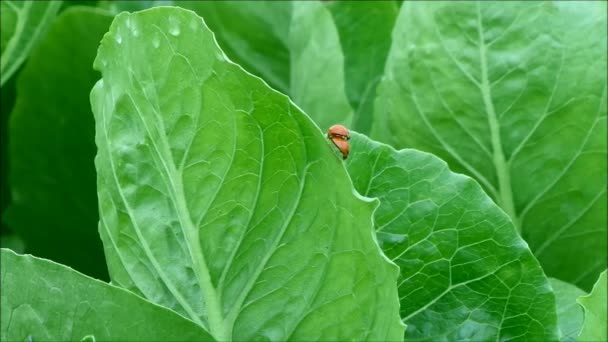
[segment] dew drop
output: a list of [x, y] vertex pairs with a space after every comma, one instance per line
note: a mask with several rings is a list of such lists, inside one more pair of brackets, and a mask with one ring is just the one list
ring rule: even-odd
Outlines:
[[160, 44], [160, 39], [158, 37], [154, 37], [152, 41], [153, 47], [155, 48], [159, 48]]
[[178, 36], [180, 33], [180, 29], [179, 20], [173, 16], [170, 16], [168, 19], [169, 33], [174, 36]]
[[122, 42], [122, 36], [120, 34], [116, 34], [115, 39], [118, 44], [121, 44]]
[[140, 31], [139, 26], [136, 21], [130, 20], [130, 17], [128, 22], [127, 20], [127, 26], [130, 30], [132, 34], [136, 37], [137, 37], [140, 35]]
[[178, 36], [180, 33], [180, 29], [178, 25], [176, 24], [169, 29], [169, 33], [174, 36]]

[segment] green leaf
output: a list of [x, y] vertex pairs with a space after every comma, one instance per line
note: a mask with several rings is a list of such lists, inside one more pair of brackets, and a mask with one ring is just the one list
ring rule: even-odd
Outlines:
[[149, 302], [125, 290], [86, 276], [60, 264], [28, 255], [18, 255], [8, 249], [0, 249], [2, 265], [1, 300], [1, 319], [0, 339], [4, 341], [73, 341], [88, 340], [97, 341], [110, 340], [149, 341], [153, 340], [212, 341], [212, 337], [199, 326], [169, 310]]
[[98, 224], [97, 202], [95, 184], [96, 176], [93, 161], [96, 150], [94, 142], [94, 121], [88, 98], [89, 91], [100, 75], [91, 68], [99, 42], [111, 23], [112, 17], [97, 9], [88, 7], [70, 7], [58, 17], [43, 40], [38, 44], [18, 79], [16, 104], [10, 119], [10, 178], [13, 201], [7, 212], [6, 221], [26, 242], [27, 252], [68, 265], [83, 273], [102, 279], [109, 279], [102, 246], [97, 230]]
[[327, 3], [338, 31], [341, 45], [344, 55], [344, 67], [346, 91], [351, 107], [355, 110], [352, 128], [358, 132], [366, 134], [370, 131], [373, 115], [373, 104], [376, 94], [376, 87], [383, 73], [386, 60], [391, 42], [391, 34], [398, 12], [398, 4], [394, 1], [333, 1]]
[[371, 140], [354, 132], [351, 137], [351, 155], [347, 162], [347, 168], [357, 191], [365, 196], [380, 198], [381, 204], [374, 215], [377, 239], [386, 255], [400, 267], [399, 291], [402, 317], [407, 326], [406, 340], [450, 341], [463, 340], [477, 341], [518, 339], [532, 341], [556, 340], [558, 335], [554, 296], [540, 266], [505, 214], [498, 208], [473, 179], [450, 171], [445, 162], [430, 154], [410, 149], [396, 151], [391, 147]]
[[132, 12], [146, 9], [158, 6], [168, 6], [173, 4], [173, 0], [139, 0], [135, 1], [131, 0], [100, 0], [97, 6], [100, 8], [107, 10], [114, 15], [124, 11]]
[[213, 32], [222, 49], [230, 59], [239, 64], [248, 71], [262, 78], [276, 89], [284, 93], [289, 93], [290, 83], [290, 54], [288, 44], [288, 38], [292, 14], [292, 1], [174, 1], [175, 5], [192, 10], [204, 18], [206, 23]]
[[289, 94], [296, 104], [302, 108], [323, 130], [337, 123], [350, 126], [353, 118], [353, 113], [345, 93], [344, 58], [340, 45], [338, 33], [334, 24], [329, 10], [318, 1], [298, 1], [293, 3], [292, 18], [289, 34], [289, 45], [291, 56], [291, 80]]
[[383, 80], [379, 88], [372, 136], [399, 148], [410, 147], [430, 152], [447, 161], [452, 170], [473, 176], [511, 218], [549, 275], [587, 289], [606, 266], [607, 217], [606, 98], [606, 2], [554, 2], [404, 2], [393, 33], [393, 41]]
[[176, 1], [175, 4], [194, 10], [206, 20], [228, 57], [241, 65], [247, 70], [265, 80], [278, 90], [289, 95], [298, 106], [308, 113], [318, 126], [325, 129], [336, 123], [351, 125], [353, 112], [345, 93], [344, 59], [337, 30], [329, 10], [318, 1], [210, 1], [204, 2]]
[[579, 296], [587, 294], [585, 292], [574, 285], [550, 277], [550, 282], [556, 297], [556, 303], [557, 313], [561, 335], [560, 341], [575, 341], [581, 329], [583, 322], [583, 309], [576, 301]]
[[96, 121], [98, 188], [102, 237], [113, 282], [183, 314], [207, 328], [219, 340], [399, 340], [404, 330], [399, 320], [396, 281], [398, 269], [383, 256], [372, 236], [372, 213], [377, 204], [354, 193], [348, 174], [321, 131], [285, 96], [269, 88], [263, 81], [228, 61], [199, 16], [188, 10], [166, 7], [117, 16], [101, 44], [94, 66], [104, 75], [90, 94]]
[[600, 275], [591, 292], [589, 295], [579, 297], [576, 301], [584, 307], [584, 323], [580, 334], [577, 340], [580, 341], [607, 341], [608, 337], [607, 332], [608, 328], [607, 321], [608, 323], [606, 301], [607, 303], [607, 271], [603, 271]]
[[0, 3], [1, 22], [0, 47], [1, 52], [0, 73], [0, 85], [3, 85], [18, 69], [20, 65], [24, 62], [33, 46], [37, 41], [45, 32], [57, 13], [61, 5], [61, 1], [17, 1], [5, 0]]

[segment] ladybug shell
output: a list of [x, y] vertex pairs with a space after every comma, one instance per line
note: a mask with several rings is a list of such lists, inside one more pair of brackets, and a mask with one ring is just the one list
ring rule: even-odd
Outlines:
[[349, 132], [347, 128], [341, 125], [332, 125], [328, 130], [328, 137], [331, 139], [339, 137], [347, 140], [351, 137], [349, 137]]
[[343, 156], [343, 159], [347, 159], [350, 149], [348, 141], [340, 137], [335, 137], [330, 140], [337, 146]]

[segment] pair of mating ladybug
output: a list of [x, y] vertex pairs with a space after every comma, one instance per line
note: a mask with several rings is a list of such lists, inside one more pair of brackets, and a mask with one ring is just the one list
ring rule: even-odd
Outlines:
[[349, 147], [348, 140], [350, 139], [349, 132], [344, 126], [340, 125], [332, 125], [328, 130], [327, 136], [341, 152], [344, 160], [348, 158], [350, 148]]

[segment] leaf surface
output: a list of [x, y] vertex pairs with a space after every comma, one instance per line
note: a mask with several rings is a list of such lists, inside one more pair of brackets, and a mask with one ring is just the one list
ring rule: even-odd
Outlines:
[[554, 278], [549, 278], [550, 282], [556, 297], [556, 303], [557, 313], [561, 335], [560, 341], [564, 342], [569, 341], [575, 341], [581, 329], [583, 322], [583, 309], [577, 302], [577, 298], [586, 294], [585, 292], [574, 285], [564, 282]]
[[319, 1], [298, 1], [292, 3], [292, 17], [289, 34], [289, 44], [291, 60], [290, 87], [288, 95], [324, 130], [337, 123], [350, 126], [353, 119], [353, 112], [347, 98], [345, 91], [344, 59], [337, 30], [328, 9]]
[[399, 340], [404, 331], [399, 319], [396, 284], [397, 268], [384, 257], [373, 239], [371, 215], [376, 203], [355, 194], [348, 176], [333, 147], [314, 124], [287, 97], [269, 88], [263, 81], [227, 60], [201, 19], [191, 11], [168, 7], [118, 15], [102, 42], [94, 65], [104, 75], [90, 94], [96, 121], [98, 192], [101, 217], [101, 233], [113, 282], [158, 303], [181, 313], [207, 328], [219, 340]]
[[344, 75], [345, 91], [351, 106], [354, 110], [352, 128], [358, 132], [369, 135], [373, 117], [373, 105], [376, 94], [376, 88], [382, 76], [386, 60], [391, 43], [391, 34], [398, 12], [398, 4], [394, 1], [361, 1], [338, 1], [326, 2], [327, 6], [331, 13], [339, 35], [340, 42], [344, 55]]
[[292, 11], [292, 1], [174, 1], [175, 5], [195, 11], [199, 15], [204, 18], [205, 22], [214, 33], [222, 49], [229, 58], [253, 74], [262, 78], [274, 88], [288, 95], [290, 86], [290, 53], [288, 45], [288, 37], [291, 23]]
[[320, 1], [210, 1], [204, 2], [176, 1], [175, 4], [195, 11], [204, 18], [216, 36], [220, 45], [230, 58], [241, 65], [248, 71], [262, 78], [278, 90], [286, 94], [315, 121], [318, 126], [325, 129], [336, 123], [350, 125], [353, 119], [353, 111], [346, 96], [344, 56], [340, 44], [340, 38], [330, 12]]
[[585, 342], [590, 341], [604, 341], [608, 340], [608, 324], [607, 309], [606, 305], [607, 301], [607, 271], [603, 271], [600, 275], [591, 292], [589, 295], [579, 297], [576, 301], [584, 307], [584, 322], [580, 334], [577, 339], [577, 341]]
[[472, 176], [512, 219], [548, 275], [588, 289], [606, 265], [607, 218], [606, 97], [606, 2], [433, 2], [405, 2], [396, 23], [384, 78], [379, 88], [372, 136], [399, 148], [409, 147], [431, 152], [448, 162], [452, 169]]
[[347, 161], [347, 168], [357, 191], [365, 196], [379, 198], [381, 204], [373, 216], [377, 239], [386, 255], [400, 267], [399, 291], [402, 319], [407, 325], [405, 340], [449, 341], [464, 340], [477, 341], [518, 339], [533, 341], [556, 340], [558, 335], [554, 296], [540, 266], [505, 214], [498, 208], [473, 179], [450, 171], [446, 163], [431, 154], [409, 149], [396, 151], [391, 147], [371, 140], [363, 135], [351, 133], [351, 155]]
[[0, 71], [0, 85], [3, 85], [18, 69], [27, 57], [30, 51], [39, 38], [43, 35], [56, 15], [61, 5], [61, 1], [17, 1], [7, 0], [0, 3], [1, 14], [0, 47], [1, 52]]
[[35, 49], [18, 79], [16, 104], [10, 118], [10, 177], [13, 202], [5, 217], [8, 225], [24, 238], [27, 252], [68, 265], [79, 271], [100, 279], [108, 279], [102, 244], [97, 231], [98, 219], [95, 183], [96, 178], [93, 160], [95, 156], [94, 131], [95, 125], [88, 97], [91, 88], [99, 77], [99, 73], [93, 70], [92, 65], [99, 42], [111, 23], [112, 17], [97, 9], [86, 7], [70, 7], [63, 12], [53, 24], [48, 33]]
[[211, 336], [199, 326], [169, 310], [149, 302], [125, 290], [86, 276], [60, 264], [28, 255], [18, 255], [8, 249], [0, 249], [2, 265], [1, 300], [1, 319], [0, 336], [3, 341], [58, 341], [105, 340], [140, 341], [163, 340], [198, 341], [212, 341]]

